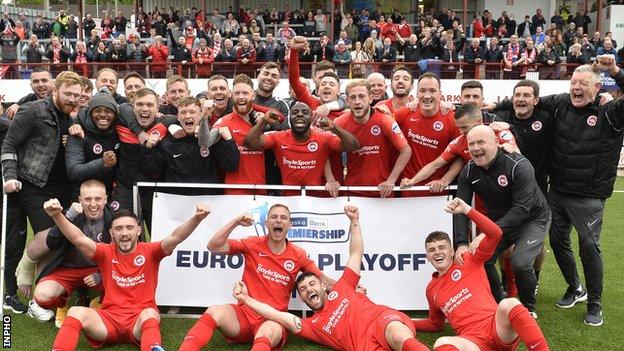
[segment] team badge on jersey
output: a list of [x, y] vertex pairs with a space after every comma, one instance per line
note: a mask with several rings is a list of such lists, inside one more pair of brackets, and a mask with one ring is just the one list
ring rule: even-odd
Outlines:
[[310, 152], [314, 152], [318, 150], [318, 143], [316, 142], [310, 142], [307, 146], [307, 147]]
[[391, 128], [393, 132], [397, 134], [401, 133], [401, 130], [397, 122], [393, 122], [392, 124], [392, 128]]
[[381, 134], [381, 128], [379, 126], [375, 125], [373, 125], [370, 130], [370, 131], [373, 136], [377, 136]]
[[433, 128], [434, 130], [440, 132], [438, 131], [442, 131], [444, 127], [444, 124], [440, 121], [436, 121], [435, 123], [434, 121]]
[[120, 203], [117, 201], [112, 201], [110, 204], [111, 209], [114, 211], [118, 210], [120, 207]]
[[457, 269], [456, 269], [452, 271], [451, 275], [451, 279], [454, 281], [459, 281], [461, 279], [462, 275], [461, 270]]
[[143, 255], [139, 255], [135, 257], [134, 261], [134, 265], [138, 267], [139, 267], [145, 264], [145, 257]]
[[597, 121], [597, 117], [594, 115], [592, 115], [587, 118], [587, 124], [592, 127], [596, 125]]
[[535, 131], [540, 131], [542, 128], [542, 122], [540, 121], [536, 121], [532, 123], [531, 128]]
[[508, 130], [504, 130], [499, 133], [499, 138], [502, 140], [509, 141], [513, 139], [513, 137], [512, 133]]
[[499, 185], [504, 187], [508, 185], [508, 180], [506, 176], [504, 175], [500, 175], [498, 178], [498, 183]]
[[328, 300], [331, 301], [335, 300], [338, 297], [338, 293], [335, 291], [333, 291], [328, 294]]
[[103, 149], [102, 145], [98, 143], [94, 144], [92, 149], [94, 153], [99, 155], [100, 154], [102, 153]]
[[200, 148], [200, 155], [203, 157], [207, 157], [209, 154], [209, 149], [207, 148]]
[[160, 140], [161, 136], [160, 131], [156, 130], [155, 130], [151, 132], [152, 135], [156, 135]]
[[295, 267], [295, 265], [293, 261], [291, 260], [287, 260], [286, 262], [285, 260], [283, 267], [289, 272], [291, 272]]

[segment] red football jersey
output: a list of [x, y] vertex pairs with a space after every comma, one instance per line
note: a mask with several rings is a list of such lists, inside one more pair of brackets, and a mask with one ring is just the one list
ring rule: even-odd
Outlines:
[[[486, 233], [486, 237], [481, 242], [474, 254], [465, 253], [463, 267], [454, 263], [442, 276], [435, 272], [431, 281], [427, 286], [426, 293], [429, 305], [429, 319], [415, 321], [416, 330], [429, 331], [440, 329], [446, 319], [458, 335], [462, 335], [475, 327], [480, 328], [480, 322], [491, 318], [495, 315], [498, 305], [492, 296], [487, 276], [485, 271], [484, 264], [492, 255], [502, 235], [502, 230], [494, 223], [485, 216], [472, 208], [467, 216], [472, 220]], [[473, 333], [478, 331], [472, 330]]]
[[[259, 151], [251, 150], [245, 147], [243, 141], [245, 137], [253, 126], [235, 112], [233, 112], [218, 120], [213, 127], [218, 128], [226, 126], [229, 128], [233, 138], [237, 145], [240, 155], [239, 169], [234, 172], [225, 172], [225, 184], [266, 184], [265, 164], [264, 151]], [[252, 194], [251, 190], [226, 189], [224, 194]]]
[[131, 254], [122, 254], [117, 251], [116, 244], [112, 243], [108, 244], [97, 243], [95, 253], [92, 258], [98, 265], [102, 278], [102, 282], [105, 292], [102, 309], [135, 309], [156, 308], [155, 293], [158, 281], [158, 271], [160, 262], [166, 255], [161, 246], [161, 241], [148, 243], [138, 242], [135, 252]]
[[297, 276], [300, 271], [311, 272], [319, 277], [323, 274], [314, 263], [309, 259], [305, 250], [289, 242], [284, 252], [280, 254], [273, 254], [268, 245], [268, 236], [259, 237], [251, 236], [242, 240], [228, 239], [230, 250], [228, 254], [243, 254], [245, 261], [242, 280], [248, 287], [249, 295], [257, 300], [268, 304], [281, 311], [287, 310], [290, 297]]
[[[461, 157], [464, 161], [464, 163], [468, 163], [471, 158], [468, 150], [467, 139], [466, 134], [462, 134], [456, 138], [449, 144], [441, 155], [441, 156], [445, 161], [449, 162], [453, 161], [457, 157]], [[499, 144], [504, 144], [508, 143], [514, 146], [516, 146], [515, 138], [509, 129], [505, 129], [500, 131], [495, 131], [496, 136]]]
[[315, 312], [313, 316], [302, 319], [302, 331], [298, 335], [336, 350], [353, 351], [363, 351], [372, 349], [368, 346], [371, 340], [376, 323], [376, 318], [389, 308], [388, 307], [376, 304], [369, 300], [365, 295], [355, 292], [355, 288], [359, 281], [360, 276], [347, 267], [342, 276], [334, 286], [332, 290], [328, 295], [322, 310]]
[[[460, 133], [454, 122], [454, 112], [443, 115], [439, 112], [436, 115], [429, 117], [422, 116], [420, 110], [412, 111], [403, 106], [394, 113], [395, 118], [406, 138], [412, 150], [412, 154], [409, 162], [405, 168], [402, 175], [403, 178], [411, 178], [423, 167], [440, 156], [449, 143], [460, 135]], [[431, 177], [418, 185], [425, 184], [432, 180], [440, 179], [448, 170], [448, 165], [437, 170]]]
[[311, 128], [310, 138], [304, 142], [296, 140], [291, 130], [287, 130], [275, 132], [271, 132], [264, 134], [265, 142], [265, 149], [271, 149], [274, 151], [276, 158], [282, 177], [282, 183], [285, 185], [323, 185], [323, 173], [330, 151], [341, 151], [341, 142], [340, 138], [332, 133], [322, 131], [315, 128]]
[[336, 124], [353, 134], [358, 139], [361, 148], [347, 154], [347, 176], [344, 184], [355, 186], [377, 186], [386, 180], [394, 167], [394, 163], [390, 156], [393, 149], [398, 150], [407, 145], [407, 141], [397, 124], [391, 116], [378, 112], [373, 112], [365, 125], [357, 123], [352, 113], [347, 112], [335, 120]]

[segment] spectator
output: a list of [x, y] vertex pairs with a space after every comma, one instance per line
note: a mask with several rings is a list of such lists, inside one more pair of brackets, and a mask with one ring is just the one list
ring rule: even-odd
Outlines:
[[555, 24], [556, 28], [560, 30], [561, 31], [563, 31], [564, 23], [565, 23], [563, 18], [560, 14], [559, 10], [555, 9], [554, 14], [551, 18], [550, 21], [551, 24]]
[[534, 44], [539, 47], [544, 41], [546, 36], [545, 33], [543, 33], [542, 27], [536, 27], [536, 29], [535, 33], [532, 37]]
[[351, 58], [351, 62], [350, 78], [354, 79], [357, 78], [365, 78], [367, 74], [367, 65], [359, 63], [363, 63], [372, 62], [372, 60], [364, 50], [363, 50], [361, 41], [355, 41], [355, 48], [350, 54]]
[[239, 28], [239, 24], [232, 13], [228, 13], [227, 16], [226, 20], [224, 21], [222, 29], [224, 32], [228, 32], [237, 33]]
[[212, 73], [212, 63], [214, 59], [213, 51], [207, 45], [207, 40], [203, 38], [199, 40], [199, 45], [193, 53], [193, 61], [197, 66], [197, 74], [198, 78], [209, 78]]
[[357, 27], [353, 22], [353, 18], [349, 17], [347, 19], [347, 24], [344, 28], [343, 30], [346, 34], [347, 38], [353, 43], [357, 41], [359, 37], [359, 31]]
[[[268, 61], [277, 62], [283, 59], [284, 53], [283, 46], [276, 42], [273, 35], [271, 33], [267, 33], [264, 44], [263, 49], [264, 61]], [[310, 63], [313, 59], [309, 61]]]
[[622, 48], [621, 49], [617, 51], [617, 58], [619, 62], [624, 62], [624, 47]]
[[15, 28], [15, 24], [14, 20], [9, 17], [9, 13], [4, 11], [2, 19], [0, 21], [0, 31], [3, 32], [5, 31], [7, 27], [11, 28], [11, 29]]
[[262, 32], [263, 33], [264, 33], [266, 29], [266, 25], [262, 16], [260, 14], [259, 16], [259, 11], [256, 7], [253, 11], [253, 13], [251, 19], [253, 21], [255, 20], [257, 24], [260, 28]]
[[396, 62], [396, 58], [397, 52], [396, 48], [391, 46], [391, 40], [388, 38], [384, 38], [384, 47], [376, 52], [375, 62], [379, 62], [382, 63], [380, 72], [386, 77], [390, 75], [389, 74], [392, 70], [393, 65], [390, 64]]
[[376, 50], [379, 50], [383, 48], [383, 43], [381, 39], [379, 37], [379, 32], [381, 31], [376, 30], [372, 30], [370, 34], [370, 37], [373, 41], [375, 45]]
[[535, 65], [533, 64], [537, 62], [538, 55], [538, 51], [534, 44], [533, 40], [529, 37], [530, 38], [525, 38], [525, 42], [526, 46], [519, 61], [522, 66], [522, 70], [520, 76], [525, 77], [527, 71], [536, 71], [537, 69]]
[[151, 23], [151, 29], [155, 29], [156, 34], [157, 36], [166, 37], [167, 33], [167, 23], [166, 23], [161, 15], [156, 16], [156, 20]]
[[90, 67], [86, 63], [93, 61], [90, 57], [87, 52], [86, 46], [84, 41], [80, 40], [76, 42], [76, 47], [74, 52], [70, 56], [70, 61], [74, 63], [73, 67], [72, 67], [74, 71], [85, 77], [91, 77], [90, 72]]
[[18, 20], [16, 23], [15, 27], [13, 28], [15, 33], [18, 37], [20, 40], [24, 40], [26, 37], [27, 33], [25, 29], [22, 25], [21, 21]]
[[256, 63], [257, 55], [255, 50], [248, 39], [244, 38], [241, 45], [237, 48], [236, 53], [236, 61], [244, 66], [237, 70], [242, 73], [245, 73], [251, 76], [254, 76], [255, 66], [253, 63]]
[[524, 22], [518, 25], [517, 32], [518, 37], [526, 38], [526, 37], [534, 35], [536, 32], [536, 28], [531, 21], [529, 15], [526, 15], [525, 18]]
[[347, 50], [351, 50], [352, 48], [352, 42], [350, 38], [348, 38], [346, 31], [340, 31], [340, 34], [338, 39], [337, 39], [335, 44], [337, 45], [337, 43], [340, 39], [341, 40], [345, 43], [345, 48], [346, 46]]
[[92, 31], [92, 30], [96, 28], [96, 24], [92, 17], [93, 16], [89, 13], [88, 12], [83, 20], [83, 25], [82, 30], [83, 28], [84, 36], [85, 38], [89, 37]]
[[74, 48], [75, 50], [75, 41], [77, 40], [78, 36], [78, 29], [79, 31], [78, 25], [73, 14], [72, 14], [68, 16], [68, 20], [66, 28], [65, 37], [66, 39], [70, 39], [70, 44], [73, 50]]
[[169, 31], [171, 43], [171, 54], [173, 55], [172, 62], [178, 63], [181, 65], [173, 64], [172, 67], [173, 73], [188, 78], [191, 71], [191, 65], [187, 65], [188, 63], [193, 62], [192, 57], [192, 51], [187, 48], [186, 44], [186, 40], [184, 36], [179, 37], [177, 42], [171, 33], [171, 31]]
[[507, 35], [508, 39], [511, 35], [516, 35], [517, 23], [515, 19], [515, 14], [510, 14], [507, 23]]
[[[441, 60], [446, 63], [455, 63], [459, 62], [458, 51], [455, 46], [453, 40], [447, 40], [443, 49], [441, 57]], [[459, 66], [450, 64], [442, 65], [441, 73], [442, 73], [441, 77], [448, 79], [455, 79]]]
[[91, 32], [91, 36], [90, 37], [86, 39], [86, 43], [87, 51], [92, 57], [92, 59], [95, 54], [95, 52], [98, 48], [99, 44], [101, 41], [101, 39], [98, 34], [98, 30], [94, 28]]
[[151, 27], [150, 21], [146, 19], [143, 15], [144, 14], [139, 14], [137, 19], [135, 23], [135, 27], [138, 34], [141, 38], [149, 38], [149, 34]]
[[416, 34], [410, 34], [408, 41], [404, 45], [404, 62], [419, 62], [421, 54], [421, 50], [420, 46], [418, 42], [418, 38]]
[[263, 30], [262, 29], [258, 24], [256, 20], [255, 19], [250, 21], [249, 32], [253, 34], [257, 33], [261, 35], [263, 34]]
[[481, 38], [484, 37], [484, 28], [482, 20], [479, 16], [475, 16], [473, 19], [473, 36], [477, 38]]
[[536, 13], [532, 18], [532, 26], [535, 28], [540, 27], [544, 28], [546, 24], [546, 21], [541, 9], [537, 8]]
[[276, 35], [281, 45], [285, 45], [286, 42], [292, 39], [296, 35], [295, 31], [291, 28], [289, 26], [289, 22], [285, 21], [282, 24], [282, 28], [279, 29]]
[[595, 48], [599, 49], [602, 45], [603, 39], [602, 41], [601, 35], [599, 31], [595, 31], [593, 37], [589, 41], [594, 47]]
[[361, 41], [365, 41], [370, 35], [371, 28], [370, 27], [369, 23], [370, 19], [368, 10], [366, 9], [362, 9], [361, 15], [359, 17], [356, 23], [358, 27], [360, 36], [359, 39]]
[[334, 54], [334, 50], [333, 46], [329, 42], [327, 35], [323, 34], [320, 38], [319, 42], [314, 46], [313, 52], [315, 57], [315, 61], [317, 62], [325, 60], [332, 61]]
[[[373, 62], [375, 61], [376, 55], [377, 50], [375, 46], [374, 40], [371, 38], [367, 38], [369, 39], [366, 39], [363, 46], [363, 50], [370, 59], [372, 63]], [[377, 67], [377, 65], [368, 65], [366, 74], [368, 74], [372, 71], [374, 67]]]
[[570, 15], [569, 20], [569, 22], [571, 18], [571, 22], [575, 24], [576, 28], [581, 28], [583, 29], [583, 33], [587, 33], [588, 31], [588, 24], [591, 23], [591, 20], [587, 14], [587, 12], [585, 11], [578, 10], [573, 18]]
[[337, 44], [335, 53], [333, 57], [333, 61], [335, 64], [339, 78], [348, 78], [349, 69], [351, 61], [351, 54], [347, 49], [344, 41], [339, 40]]
[[518, 79], [520, 75], [520, 67], [518, 66], [521, 62], [522, 54], [522, 50], [518, 42], [518, 36], [512, 35], [503, 56], [504, 69], [503, 67], [504, 75], [503, 73], [504, 78]]
[[567, 56], [566, 47], [566, 46], [563, 40], [563, 36], [560, 32], [556, 37], [551, 37], [553, 46], [553, 49], [559, 57], [563, 57]]
[[125, 63], [127, 62], [127, 47], [121, 43], [120, 39], [114, 39], [111, 46], [109, 50], [109, 61], [116, 64], [112, 65], [113, 69], [118, 72], [119, 77], [125, 76], [126, 72], [126, 67]]
[[390, 39], [392, 47], [398, 48], [396, 43], [398, 34], [398, 28], [396, 24], [394, 24], [391, 18], [388, 18], [388, 22], [386, 24], [383, 28], [381, 33], [381, 37]]
[[222, 46], [220, 51], [217, 56], [216, 55], [215, 61], [224, 62], [234, 62], [236, 59], [236, 51], [233, 46], [233, 43], [231, 39], [225, 39]]
[[114, 23], [109, 14], [107, 13], [106, 13], [100, 24], [102, 31], [101, 39], [105, 40], [110, 38], [113, 32], [114, 27]]
[[540, 69], [539, 72], [540, 79], [559, 79], [559, 63], [561, 62], [560, 58], [553, 49], [552, 43], [547, 43], [544, 47], [539, 54], [537, 62], [543, 65]]
[[158, 35], [154, 39], [154, 43], [150, 46], [148, 50], [148, 54], [152, 57], [152, 65], [149, 66], [150, 70], [150, 76], [153, 78], [165, 78], [166, 76], [167, 67], [166, 63], [168, 59], [169, 53], [167, 46], [163, 44], [163, 38]]
[[[109, 62], [109, 51], [106, 45], [103, 41], [99, 41], [96, 49], [93, 53], [93, 60], [94, 62], [103, 63]], [[104, 68], [108, 67], [108, 65], [104, 65], [102, 64], [97, 66], [97, 69], [100, 70]]]
[[208, 20], [214, 27], [219, 28], [223, 28], [223, 25], [226, 19], [226, 16], [225, 16], [220, 13], [218, 8], [215, 8], [211, 16], [209, 16]]
[[306, 19], [304, 23], [303, 32], [303, 36], [308, 37], [312, 37], [316, 36], [316, 22], [314, 18], [314, 14], [310, 11], [307, 15]]
[[617, 64], [618, 62], [619, 64], [617, 52], [613, 47], [612, 41], [609, 37], [605, 37], [604, 41], [603, 42], [603, 46], [599, 47], [596, 51], [596, 56], [604, 55], [606, 54], [610, 54], [614, 56]]
[[485, 59], [485, 53], [483, 49], [480, 45], [480, 40], [477, 38], [471, 38], [471, 45], [465, 49], [464, 54], [464, 61], [471, 65], [464, 66], [464, 78], [470, 79], [475, 78], [476, 66], [481, 64]]
[[[490, 41], [489, 45], [484, 53], [484, 58], [487, 63], [485, 69], [485, 79], [500, 79], [501, 64], [504, 58], [504, 54], [502, 48], [498, 44], [498, 37], [493, 37]], [[511, 36], [518, 38], [515, 34]]]
[[[148, 49], [145, 44], [140, 42], [140, 38], [135, 34], [134, 35], [130, 34], [130, 43], [127, 47], [127, 58], [128, 62], [137, 63], [145, 63], [146, 59], [148, 55]], [[144, 64], [140, 65], [136, 64], [137, 65], [131, 65], [130, 69], [138, 73], [143, 77], [147, 77], [146, 70], [146, 65]]]
[[613, 48], [616, 49], [617, 47], [617, 42], [613, 39], [612, 34], [613, 33], [609, 31], [605, 33], [605, 38], [607, 38], [607, 37], [611, 39]]
[[567, 73], [571, 75], [574, 71], [577, 66], [569, 64], [576, 64], [580, 65], [585, 64], [590, 62], [586, 58], [581, 51], [581, 44], [577, 43], [570, 46], [570, 52], [567, 57], [566, 63], [570, 65], [566, 66]]
[[314, 17], [314, 19], [316, 23], [316, 31], [317, 35], [322, 35], [327, 33], [327, 27], [328, 23], [327, 16], [323, 13], [321, 9], [317, 9], [316, 14]]
[[51, 64], [50, 71], [53, 77], [55, 77], [62, 72], [67, 70], [68, 68], [66, 64], [70, 56], [69, 50], [61, 44], [59, 38], [55, 37], [51, 39], [51, 43], [46, 52], [46, 56], [49, 60]]
[[[43, 45], [39, 41], [36, 35], [32, 34], [29, 39], [29, 43], [22, 48], [22, 55], [26, 57], [26, 63], [41, 63], [42, 59], [45, 54], [45, 49]], [[37, 66], [28, 66], [29, 69], [33, 69]]]
[[23, 27], [25, 31], [26, 37], [29, 37], [32, 27], [31, 29], [31, 24], [28, 20], [25, 13], [23, 12], [22, 11], [19, 15], [19, 20], [22, 24]]
[[590, 43], [586, 35], [583, 35], [581, 39], [581, 52], [584, 57], [586, 62], [591, 62], [593, 57], [595, 56], [595, 50], [594, 46]]
[[491, 17], [491, 13], [488, 13], [483, 23], [484, 29], [484, 33], [485, 37], [489, 38], [495, 35], [495, 23]]
[[[10, 24], [6, 26], [0, 38], [0, 44], [2, 55], [2, 63], [18, 63], [18, 56], [17, 49], [20, 39], [12, 28]], [[8, 66], [8, 68], [4, 76], [10, 79], [15, 79], [19, 78], [18, 73], [18, 68], [16, 65]]]
[[114, 20], [114, 36], [117, 37], [121, 34], [126, 34], [126, 28], [128, 20], [123, 16], [123, 12], [122, 11], [118, 11], [116, 16]]

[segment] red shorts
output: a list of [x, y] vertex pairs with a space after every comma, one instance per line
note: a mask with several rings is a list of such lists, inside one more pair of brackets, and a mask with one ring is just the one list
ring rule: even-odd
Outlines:
[[481, 351], [512, 351], [516, 350], [520, 341], [518, 337], [511, 344], [506, 344], [501, 341], [496, 330], [496, 318], [494, 314], [491, 318], [475, 325], [472, 329], [474, 331], [458, 335], [461, 337], [469, 340], [475, 343]]
[[376, 318], [376, 323], [373, 327], [371, 338], [367, 344], [366, 350], [392, 350], [388, 344], [385, 336], [385, 332], [388, 324], [395, 321], [405, 324], [412, 332], [415, 337], [416, 333], [412, 320], [405, 314], [396, 310], [388, 308]]
[[134, 344], [140, 347], [140, 341], [135, 338], [133, 333], [133, 329], [143, 309], [120, 310], [118, 309], [112, 310], [96, 309], [95, 311], [98, 313], [106, 327], [107, 331], [107, 336], [105, 340], [99, 341], [86, 336], [88, 342], [93, 348], [97, 348], [107, 344], [129, 343]]
[[[59, 283], [65, 290], [67, 296], [70, 296], [73, 291], [78, 288], [87, 287], [83, 279], [87, 276], [99, 271], [98, 267], [76, 268], [59, 267], [43, 278], [38, 282], [49, 281], [53, 281]], [[93, 289], [102, 290], [102, 285], [100, 284]]]
[[[236, 337], [232, 338], [225, 337], [226, 341], [230, 343], [240, 344], [247, 343], [252, 343], [255, 335], [262, 324], [267, 320], [257, 314], [246, 305], [242, 305], [230, 304], [235, 311], [240, 328], [239, 334]], [[281, 350], [287, 340], [287, 332], [285, 328], [280, 325], [282, 329], [282, 341], [272, 350]]]

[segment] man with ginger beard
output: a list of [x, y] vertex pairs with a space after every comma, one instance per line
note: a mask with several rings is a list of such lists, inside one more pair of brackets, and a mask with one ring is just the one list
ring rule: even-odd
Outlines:
[[[399, 176], [410, 159], [411, 150], [405, 138], [398, 125], [391, 116], [377, 111], [373, 111], [370, 105], [371, 99], [370, 85], [366, 80], [358, 79], [351, 82], [346, 86], [347, 100], [350, 112], [344, 114], [335, 120], [336, 124], [354, 135], [360, 143], [361, 148], [347, 154], [347, 172], [345, 180], [345, 184], [349, 186], [378, 186], [381, 198], [390, 196]], [[357, 192], [357, 196], [378, 196], [370, 192]], [[390, 156], [394, 150], [398, 151], [398, 157], [394, 163]]]
[[[41, 259], [39, 252], [44, 251], [47, 232], [54, 224], [43, 210], [43, 203], [52, 196], [59, 198], [64, 204], [68, 204], [70, 195], [66, 188], [69, 183], [65, 165], [65, 143], [71, 121], [69, 115], [77, 105], [82, 89], [80, 76], [73, 72], [63, 72], [57, 77], [52, 94], [48, 98], [25, 104], [18, 111], [13, 120], [3, 143], [1, 156], [4, 181], [4, 190], [8, 193], [17, 193], [19, 203], [13, 211], [24, 211], [27, 215], [35, 236], [22, 260], [17, 283], [23, 293], [29, 297], [34, 275], [35, 263]], [[24, 250], [25, 236], [19, 249]]]
[[[283, 180], [283, 185], [322, 185], [324, 173], [327, 183], [335, 183], [329, 167], [326, 167], [331, 150], [338, 152], [343, 151], [349, 152], [354, 151], [360, 147], [358, 140], [350, 133], [338, 126], [335, 122], [328, 118], [322, 120], [324, 129], [332, 133], [323, 132], [315, 128], [311, 128], [312, 114], [310, 107], [303, 103], [299, 102], [292, 106], [290, 114], [290, 121], [291, 129], [287, 130], [262, 134], [264, 127], [270, 123], [276, 123], [275, 115], [270, 113], [264, 115], [262, 119], [250, 130], [244, 140], [245, 146], [255, 150], [265, 150], [270, 149], [274, 151], [276, 156]], [[333, 196], [337, 196], [337, 191], [329, 191]], [[329, 184], [327, 189], [332, 189]]]
[[54, 81], [49, 71], [44, 68], [38, 67], [31, 72], [30, 85], [33, 92], [23, 97], [16, 103], [7, 108], [6, 113], [9, 118], [13, 118], [17, 112], [20, 106], [24, 105], [26, 103], [48, 98], [54, 87]]
[[[426, 73], [420, 76], [417, 85], [418, 109], [413, 112], [405, 106], [395, 111], [394, 116], [397, 122], [407, 139], [412, 152], [409, 162], [403, 171], [402, 178], [412, 178], [421, 169], [442, 154], [448, 144], [461, 134], [455, 124], [453, 112], [443, 115], [440, 110], [441, 92], [439, 79], [431, 73]], [[461, 163], [456, 163], [451, 170], [447, 165], [440, 168], [429, 178], [421, 184], [429, 183], [432, 187], [439, 183], [436, 187], [444, 188], [453, 180], [461, 168]]]
[[[176, 138], [169, 134], [160, 143], [158, 135], [152, 133], [144, 147], [141, 147], [141, 162], [140, 167], [143, 173], [167, 182], [180, 183], [222, 183], [220, 172], [235, 172], [238, 168], [240, 156], [236, 145], [227, 126], [219, 128], [220, 140], [208, 148], [200, 147], [195, 132], [201, 117], [201, 104], [199, 100], [193, 97], [183, 97], [178, 102], [178, 121], [185, 134], [184, 138]], [[214, 189], [174, 189], [163, 191], [187, 195], [217, 194], [221, 192]]]

